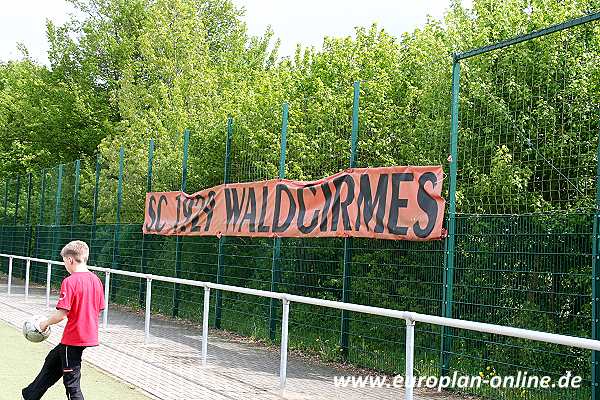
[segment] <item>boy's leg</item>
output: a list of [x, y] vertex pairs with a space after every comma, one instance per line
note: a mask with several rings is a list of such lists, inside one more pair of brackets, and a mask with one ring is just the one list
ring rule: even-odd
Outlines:
[[61, 365], [60, 354], [60, 347], [63, 346], [59, 344], [50, 351], [46, 357], [42, 368], [35, 380], [28, 386], [22, 390], [22, 395], [25, 400], [39, 400], [51, 386], [57, 382], [63, 374]]
[[84, 400], [84, 398], [80, 388], [81, 368], [81, 361], [82, 353], [85, 347], [77, 346], [64, 346], [61, 356], [63, 382], [66, 390], [67, 398], [71, 400]]

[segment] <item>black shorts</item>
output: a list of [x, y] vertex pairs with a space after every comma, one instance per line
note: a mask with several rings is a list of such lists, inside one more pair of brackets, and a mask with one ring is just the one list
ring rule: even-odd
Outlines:
[[71, 372], [75, 369], [79, 369], [81, 367], [82, 357], [82, 353], [85, 347], [79, 346], [74, 346], [59, 344], [57, 347], [60, 357], [63, 373]]
[[49, 388], [62, 378], [67, 394], [68, 398], [75, 400], [84, 399], [80, 387], [82, 353], [85, 347], [59, 344], [48, 353], [41, 371], [32, 383], [21, 391], [25, 400], [39, 400]]

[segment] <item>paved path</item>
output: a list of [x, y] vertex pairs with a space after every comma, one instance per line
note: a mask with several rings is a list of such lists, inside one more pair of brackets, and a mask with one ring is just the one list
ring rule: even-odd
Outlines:
[[[346, 372], [293, 357], [288, 357], [288, 379], [285, 393], [281, 395], [278, 389], [279, 353], [257, 346], [229, 341], [219, 336], [209, 335], [207, 367], [202, 367], [200, 363], [201, 330], [171, 321], [152, 320], [151, 329], [152, 339], [150, 344], [144, 346], [144, 317], [134, 313], [117, 311], [113, 307], [109, 313], [109, 325], [107, 330], [100, 332], [100, 346], [86, 349], [83, 356], [86, 361], [126, 382], [141, 388], [153, 397], [164, 400], [197, 399], [217, 400], [226, 399], [345, 399], [404, 399], [403, 389], [392, 388], [368, 389], [334, 388], [333, 375], [350, 375]], [[45, 290], [41, 288], [30, 288], [30, 297], [25, 303], [23, 286], [13, 286], [11, 296], [7, 296], [6, 277], [0, 278], [0, 318], [19, 329], [27, 315], [48, 313], [45, 303]], [[55, 326], [48, 344], [57, 344], [62, 334], [63, 326]], [[450, 399], [436, 393], [428, 394], [415, 395], [416, 400]], [[57, 304], [54, 295], [51, 300], [51, 305]]]

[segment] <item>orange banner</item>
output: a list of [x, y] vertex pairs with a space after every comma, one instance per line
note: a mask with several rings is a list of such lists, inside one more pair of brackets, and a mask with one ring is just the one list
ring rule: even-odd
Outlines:
[[414, 240], [421, 241], [441, 238], [445, 201], [441, 196], [443, 173], [441, 166], [410, 167], [393, 167], [350, 169], [318, 181], [306, 182], [279, 179], [257, 182], [227, 184], [200, 191], [190, 195], [180, 192], [154, 192], [146, 194], [144, 230], [144, 234], [199, 236], [306, 237], [353, 237]]

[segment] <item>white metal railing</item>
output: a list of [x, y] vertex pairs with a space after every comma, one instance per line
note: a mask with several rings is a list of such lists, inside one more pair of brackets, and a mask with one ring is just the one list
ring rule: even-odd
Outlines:
[[[406, 320], [405, 392], [405, 400], [412, 400], [414, 383], [413, 371], [414, 361], [414, 337], [415, 323], [419, 322], [455, 328], [532, 340], [591, 350], [600, 351], [600, 341], [596, 340], [477, 322], [429, 315], [405, 311], [395, 310], [288, 294], [213, 283], [112, 269], [93, 266], [87, 266], [90, 270], [103, 272], [105, 276], [104, 288], [105, 292], [105, 309], [103, 315], [103, 328], [107, 329], [108, 323], [110, 274], [122, 275], [146, 279], [145, 328], [144, 342], [148, 343], [150, 336], [150, 317], [152, 285], [153, 280], [200, 287], [204, 287], [201, 358], [203, 367], [206, 363], [208, 338], [208, 323], [210, 290], [214, 289], [282, 300], [283, 309], [281, 335], [280, 390], [284, 392], [286, 381], [287, 371], [288, 324], [290, 303], [300, 303]], [[4, 254], [0, 253], [0, 257], [9, 258], [8, 275], [8, 295], [11, 295], [13, 259], [26, 260], [25, 287], [25, 301], [29, 295], [29, 284], [31, 263], [47, 264], [46, 287], [46, 306], [50, 307], [50, 285], [52, 264], [64, 266], [63, 262], [37, 258]]]

